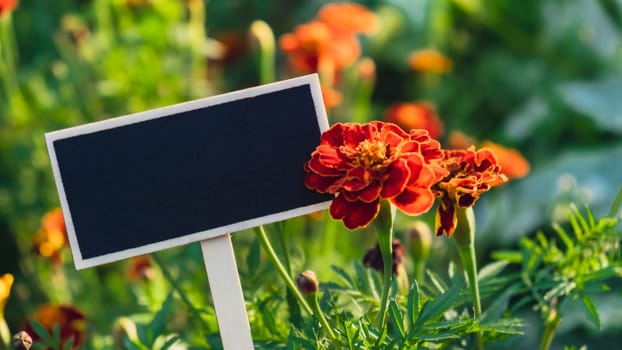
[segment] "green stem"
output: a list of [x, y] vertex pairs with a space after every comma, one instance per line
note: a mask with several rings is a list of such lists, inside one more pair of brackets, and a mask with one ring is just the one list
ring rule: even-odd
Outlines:
[[169, 270], [159, 257], [155, 254], [151, 254], [153, 261], [157, 264], [165, 278], [177, 293], [181, 299], [183, 303], [185, 303], [195, 319], [203, 326], [205, 330], [209, 330], [210, 328], [208, 324], [204, 322], [203, 318], [201, 317], [201, 313], [192, 303], [188, 298], [181, 288], [179, 284], [173, 277]]
[[[460, 257], [467, 275], [470, 288], [472, 293], [474, 314], [474, 319], [478, 320], [482, 313], [479, 285], [477, 275], [477, 267], [475, 247], [474, 243], [475, 231], [475, 218], [472, 207], [464, 208], [456, 208], [458, 217], [456, 229], [454, 233], [454, 237], [457, 245]], [[479, 350], [484, 350], [483, 336], [482, 332], [477, 332], [477, 342]]]
[[544, 331], [539, 348], [539, 350], [548, 350], [550, 347], [556, 331], [559, 324], [561, 320], [561, 318], [559, 314], [555, 308], [551, 308], [551, 310], [547, 318]]
[[326, 331], [333, 342], [337, 345], [337, 338], [330, 324], [329, 324], [322, 311], [319, 304], [319, 296], [317, 292], [305, 295], [306, 301], [310, 304], [314, 315], [318, 320], [322, 326]]
[[424, 281], [424, 279], [425, 261], [419, 261], [415, 260], [413, 261], [414, 279], [421, 285], [423, 285]]
[[378, 234], [378, 240], [383, 262], [383, 287], [380, 305], [380, 310], [378, 315], [377, 328], [382, 329], [386, 315], [388, 303], [388, 299], [392, 285], [392, 265], [393, 261], [392, 256], [392, 244], [390, 243], [387, 245], [380, 242], [388, 240], [391, 241], [391, 235]]
[[263, 21], [257, 20], [252, 23], [250, 29], [251, 35], [257, 40], [259, 47], [259, 67], [260, 79], [261, 85], [275, 81], [275, 40], [274, 35], [269, 25]]
[[295, 297], [305, 310], [305, 311], [312, 315], [314, 313], [298, 289], [296, 285], [279, 259], [276, 254], [268, 238], [262, 225], [253, 229], [262, 246], [268, 255], [269, 258], [277, 269], [277, 271], [281, 277]]
[[291, 270], [291, 265], [289, 257], [289, 253], [287, 247], [283, 225], [283, 222], [279, 222], [275, 224], [275, 225], [277, 229], [277, 234], [282, 253], [283, 261], [284, 261], [284, 265], [288, 274], [291, 275], [292, 271]]
[[13, 91], [17, 89], [16, 76], [16, 68], [15, 63], [17, 54], [14, 49], [16, 47], [11, 43], [12, 31], [12, 14], [8, 13], [5, 18], [0, 18], [0, 79], [2, 79], [2, 84], [5, 91], [7, 102], [10, 103]]
[[622, 204], [622, 186], [621, 186], [613, 203], [609, 213], [609, 217], [613, 217], [617, 214], [619, 209]]
[[11, 334], [8, 326], [2, 314], [0, 314], [0, 349], [10, 349], [11, 347]]
[[377, 322], [377, 326], [380, 330], [383, 328], [387, 310], [389, 296], [391, 291], [393, 274], [392, 272], [393, 258], [392, 246], [393, 226], [393, 220], [395, 213], [395, 209], [389, 201], [385, 200], [381, 200], [379, 213], [377, 217], [374, 221], [374, 225], [376, 229], [377, 241], [381, 252], [383, 263], [383, 289], [381, 297], [380, 306]]

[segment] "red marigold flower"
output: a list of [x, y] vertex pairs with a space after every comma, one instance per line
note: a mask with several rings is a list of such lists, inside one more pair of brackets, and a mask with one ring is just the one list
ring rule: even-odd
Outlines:
[[0, 18], [14, 10], [17, 6], [18, 4], [18, 0], [0, 0]]
[[397, 103], [390, 106], [385, 113], [384, 120], [394, 123], [406, 130], [415, 129], [426, 129], [432, 138], [437, 138], [443, 133], [443, 126], [434, 106], [428, 103], [422, 102], [416, 102], [412, 103]]
[[472, 147], [465, 150], [443, 150], [443, 167], [450, 173], [433, 187], [436, 196], [440, 201], [436, 217], [436, 234], [451, 236], [456, 228], [457, 218], [456, 208], [472, 207], [482, 193], [497, 185], [507, 181], [506, 176], [501, 173], [501, 168], [496, 157], [491, 150], [484, 148], [477, 151]]
[[[62, 348], [69, 339], [73, 337], [74, 341], [72, 349], [78, 349], [83, 340], [84, 333], [86, 326], [86, 318], [84, 314], [73, 306], [67, 305], [60, 305], [48, 304], [40, 306], [34, 318], [34, 319], [44, 327], [47, 331], [51, 333], [54, 325], [58, 325], [60, 329], [61, 342]], [[29, 321], [26, 327], [26, 332], [32, 335], [34, 341], [41, 340], [35, 331]]]
[[333, 218], [342, 220], [347, 228], [352, 229], [366, 226], [378, 215], [380, 199], [388, 199], [398, 208], [408, 215], [419, 215], [429, 210], [433, 206], [434, 196], [431, 187], [448, 173], [437, 164], [443, 158], [439, 143], [431, 138], [426, 130], [414, 129], [407, 133], [394, 124], [377, 121], [373, 121], [365, 124], [347, 123], [338, 123], [322, 134], [320, 144], [311, 155], [311, 159], [304, 166], [307, 173], [305, 183], [307, 187], [322, 193], [332, 193], [337, 195], [330, 205], [330, 213]]

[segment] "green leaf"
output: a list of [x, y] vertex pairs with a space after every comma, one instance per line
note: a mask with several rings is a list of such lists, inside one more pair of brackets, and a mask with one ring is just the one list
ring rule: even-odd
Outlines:
[[151, 337], [147, 345], [152, 345], [156, 337], [164, 332], [167, 322], [167, 318], [172, 304], [173, 298], [173, 290], [167, 296], [160, 309], [155, 315], [150, 324], [149, 329]]
[[483, 280], [489, 278], [491, 278], [499, 274], [509, 263], [510, 262], [504, 261], [499, 261], [488, 264], [481, 268], [478, 274], [478, 280]]
[[547, 292], [544, 296], [544, 300], [548, 302], [555, 298], [560, 296], [569, 295], [576, 287], [576, 283], [572, 281], [568, 282], [564, 281], [565, 282], [561, 282], [556, 286]]
[[456, 304], [460, 302], [460, 293], [464, 287], [464, 283], [454, 285], [444, 293], [437, 296], [431, 301], [429, 301], [422, 306], [421, 311], [415, 325], [420, 326], [426, 321], [442, 317], [443, 313]]
[[435, 342], [449, 340], [460, 339], [460, 336], [459, 336], [454, 333], [450, 331], [448, 332], [441, 332], [434, 334], [416, 334], [416, 338], [420, 339], [421, 340]]
[[74, 340], [74, 336], [70, 337], [64, 345], [63, 348], [63, 350], [71, 350], [73, 348]]
[[59, 324], [54, 324], [52, 327], [52, 333], [53, 343], [58, 346], [59, 344], [60, 346], [61, 337], [61, 333]]
[[407, 305], [409, 325], [413, 326], [417, 320], [419, 313], [419, 293], [420, 293], [418, 284], [416, 280], [414, 280], [408, 295], [408, 301]]
[[497, 250], [492, 253], [492, 259], [502, 261], [507, 261], [505, 262], [516, 264], [522, 262], [522, 256], [520, 252], [507, 250]]
[[444, 293], [448, 288], [448, 287], [436, 273], [430, 270], [426, 270], [426, 273], [430, 279], [433, 285], [435, 286], [439, 293]]
[[492, 322], [500, 318], [507, 309], [508, 304], [509, 300], [514, 294], [518, 286], [515, 285], [502, 292], [500, 296], [493, 301], [482, 315], [480, 319], [482, 324], [488, 322]]
[[391, 299], [389, 303], [389, 314], [394, 326], [397, 331], [399, 335], [400, 342], [405, 336], [405, 331], [404, 320], [403, 315], [399, 308], [399, 306], [395, 300], [396, 299]]
[[489, 332], [495, 332], [507, 334], [522, 335], [524, 334], [521, 328], [525, 327], [526, 323], [522, 319], [514, 318], [506, 318], [502, 319], [498, 319], [490, 322], [481, 323], [478, 329], [482, 331]]
[[256, 274], [259, 269], [260, 263], [261, 253], [260, 244], [259, 240], [255, 239], [250, 245], [248, 254], [246, 258], [246, 262], [250, 277], [253, 278]]
[[174, 335], [165, 342], [160, 348], [160, 350], [166, 350], [172, 346], [181, 339], [178, 335]]
[[331, 265], [332, 270], [337, 273], [337, 274], [341, 279], [342, 281], [346, 283], [347, 287], [351, 289], [355, 289], [355, 284], [354, 282], [348, 273], [343, 269], [337, 266], [333, 265], [332, 267]]
[[372, 291], [372, 283], [370, 275], [368, 269], [358, 262], [354, 264], [355, 270], [357, 276], [359, 289], [363, 292], [370, 295], [374, 296], [375, 298], [379, 298], [374, 287]]
[[566, 246], [567, 248], [567, 252], [570, 253], [574, 250], [574, 243], [559, 224], [553, 222], [552, 226], [553, 228], [560, 237]]
[[374, 348], [377, 349], [383, 349], [385, 348], [383, 344], [387, 338], [388, 327], [382, 327], [381, 333], [379, 335], [374, 345]]
[[35, 333], [41, 338], [48, 344], [54, 343], [53, 342], [53, 340], [51, 336], [45, 327], [35, 320], [31, 320], [30, 323]]
[[596, 306], [593, 301], [591, 297], [586, 294], [581, 294], [581, 300], [584, 307], [583, 311], [586, 313], [586, 317], [599, 329], [602, 329], [601, 322]]

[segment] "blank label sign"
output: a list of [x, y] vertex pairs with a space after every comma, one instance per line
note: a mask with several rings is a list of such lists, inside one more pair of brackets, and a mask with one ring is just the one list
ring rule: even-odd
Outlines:
[[331, 196], [318, 194], [304, 187], [304, 165], [319, 142], [321, 134], [328, 126], [316, 74], [181, 104], [48, 133], [46, 138], [76, 267], [83, 268], [147, 253], [313, 212], [327, 207]]

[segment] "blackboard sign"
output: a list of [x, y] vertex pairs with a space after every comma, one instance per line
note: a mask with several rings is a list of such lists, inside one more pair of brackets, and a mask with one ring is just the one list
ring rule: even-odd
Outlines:
[[46, 139], [76, 268], [80, 269], [218, 236], [328, 208], [331, 197], [305, 188], [303, 165], [319, 142], [321, 133], [329, 127], [316, 74], [297, 78], [144, 112], [47, 133]]

